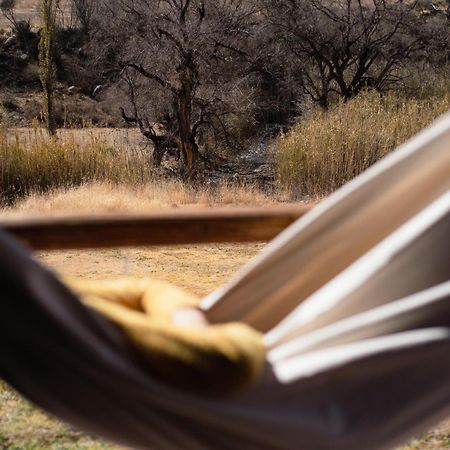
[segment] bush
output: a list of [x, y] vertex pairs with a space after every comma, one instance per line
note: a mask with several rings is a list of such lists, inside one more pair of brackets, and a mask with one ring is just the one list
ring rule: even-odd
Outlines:
[[18, 136], [11, 136], [4, 130], [0, 130], [0, 204], [12, 204], [17, 199], [28, 195], [33, 192], [44, 192], [57, 188], [68, 188], [80, 185], [90, 181], [105, 181], [115, 183], [139, 183], [147, 181], [152, 178], [148, 161], [148, 155], [129, 151], [125, 148], [116, 148], [101, 140], [93, 138], [84, 142], [76, 139], [75, 134], [61, 138], [48, 138], [46, 134], [36, 130], [32, 140], [27, 142], [20, 140]]
[[328, 111], [316, 110], [306, 119], [293, 128], [290, 133], [277, 139], [275, 145], [279, 185], [294, 197], [317, 197], [329, 194], [362, 172], [397, 146], [405, 141], [431, 122], [439, 115], [450, 109], [450, 92], [441, 95], [418, 100], [391, 94], [381, 97], [375, 93], [364, 92], [350, 102], [337, 104]]

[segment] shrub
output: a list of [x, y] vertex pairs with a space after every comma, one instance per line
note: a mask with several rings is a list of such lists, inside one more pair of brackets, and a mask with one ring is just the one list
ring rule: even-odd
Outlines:
[[392, 93], [382, 97], [374, 93], [364, 92], [351, 101], [337, 104], [327, 112], [316, 110], [306, 119], [293, 128], [290, 133], [279, 138], [275, 144], [279, 185], [294, 197], [316, 197], [325, 195], [335, 190], [356, 176], [435, 119], [439, 115], [450, 109], [450, 92], [439, 96], [424, 98], [419, 100], [403, 97]]

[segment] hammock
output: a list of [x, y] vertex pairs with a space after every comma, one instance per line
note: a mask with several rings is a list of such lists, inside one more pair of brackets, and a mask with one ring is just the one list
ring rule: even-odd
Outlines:
[[378, 449], [391, 448], [450, 414], [450, 177], [450, 115], [446, 116], [330, 197], [271, 242], [264, 251], [229, 283], [201, 301], [201, 306], [212, 325], [238, 321], [264, 334], [265, 364], [258, 382], [234, 395], [222, 397], [207, 396], [180, 389], [148, 373], [125, 335], [109, 319], [83, 304], [76, 295], [30, 257], [10, 236], [0, 232], [0, 376], [39, 406], [79, 428], [133, 448], [176, 449]]

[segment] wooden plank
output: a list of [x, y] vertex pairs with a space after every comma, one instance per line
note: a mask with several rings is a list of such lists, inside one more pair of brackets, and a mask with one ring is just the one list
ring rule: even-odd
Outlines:
[[271, 239], [308, 211], [311, 207], [303, 206], [286, 206], [270, 208], [223, 208], [199, 210], [187, 210], [151, 213], [143, 215], [60, 216], [25, 218], [0, 218], [0, 227], [13, 235], [23, 243], [35, 250], [77, 249], [161, 245], [180, 245], [206, 243], [245, 242], [267, 241]]

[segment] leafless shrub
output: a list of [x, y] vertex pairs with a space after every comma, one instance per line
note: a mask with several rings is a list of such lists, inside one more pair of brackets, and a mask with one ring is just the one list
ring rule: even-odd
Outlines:
[[37, 51], [35, 35], [31, 30], [31, 26], [29, 21], [18, 20], [16, 16], [16, 0], [2, 0], [0, 3], [0, 10], [6, 20], [10, 23], [12, 31], [18, 38], [23, 51], [30, 55], [36, 56]]
[[334, 95], [348, 100], [367, 88], [383, 92], [391, 89], [402, 80], [401, 69], [411, 61], [433, 50], [442, 36], [446, 36], [444, 21], [429, 21], [415, 13], [415, 2], [373, 0], [366, 2], [359, 0], [273, 0], [265, 2], [268, 20], [275, 27], [277, 35], [285, 44], [284, 48], [297, 62], [296, 68], [301, 75], [301, 85], [306, 94], [326, 109]]
[[17, 22], [15, 14], [16, 1], [14, 0], [2, 0], [0, 3], [0, 9], [3, 15], [6, 19], [13, 27], [15, 30]]
[[94, 0], [72, 0], [71, 8], [72, 10], [72, 14], [75, 18], [84, 34], [88, 37], [90, 33], [93, 22], [93, 18], [95, 9], [95, 4]]
[[[206, 2], [200, 0], [162, 1], [142, 0], [136, 3], [129, 0], [101, 1], [98, 10], [99, 32], [96, 36], [97, 53], [102, 55], [103, 63], [112, 68], [119, 67], [123, 85], [129, 95], [129, 105], [121, 109], [123, 119], [130, 124], [137, 125], [145, 136], [153, 142], [155, 147], [154, 159], [158, 164], [162, 154], [169, 150], [178, 152], [187, 172], [191, 173], [200, 157], [199, 140], [207, 134], [227, 140], [229, 136], [225, 118], [238, 107], [230, 102], [230, 94], [237, 80], [244, 79], [248, 72], [245, 48], [257, 21], [257, 8], [252, 0], [213, 0]], [[155, 123], [159, 124], [160, 133], [155, 127]]]

